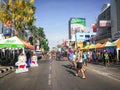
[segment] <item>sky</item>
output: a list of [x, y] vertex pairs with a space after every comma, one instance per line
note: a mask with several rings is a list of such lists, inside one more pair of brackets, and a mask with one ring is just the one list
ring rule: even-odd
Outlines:
[[44, 29], [45, 34], [47, 39], [48, 39], [49, 43], [49, 47], [51, 48], [56, 46], [57, 44], [61, 44], [63, 40], [67, 40], [68, 38], [68, 32], [69, 28], [68, 23], [70, 19], [70, 18], [74, 17], [85, 18], [86, 20], [86, 25], [87, 31], [91, 31], [91, 24], [96, 22], [97, 18], [97, 17], [100, 13], [101, 9], [103, 5], [103, 4], [110, 3], [110, 0], [35, 0], [34, 4], [36, 8], [35, 19], [36, 17], [36, 26], [39, 27], [43, 27]]

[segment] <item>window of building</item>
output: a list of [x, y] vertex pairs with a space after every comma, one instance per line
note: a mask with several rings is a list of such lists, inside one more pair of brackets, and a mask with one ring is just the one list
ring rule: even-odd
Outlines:
[[83, 35], [79, 35], [79, 37], [83, 37]]
[[85, 35], [85, 38], [90, 38], [90, 35]]
[[92, 37], [96, 35], [91, 35], [91, 37]]

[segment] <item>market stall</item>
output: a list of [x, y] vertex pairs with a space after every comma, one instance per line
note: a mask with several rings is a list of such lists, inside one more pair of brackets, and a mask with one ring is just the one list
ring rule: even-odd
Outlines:
[[117, 42], [116, 46], [117, 54], [117, 61], [120, 61], [120, 39], [118, 39]]
[[95, 49], [99, 49], [102, 44], [101, 43], [97, 43], [95, 46]]
[[[23, 52], [25, 55], [27, 50], [28, 54], [31, 50], [34, 50], [34, 46], [29, 44], [30, 43], [28, 43], [21, 39], [16, 36], [6, 39], [0, 41], [0, 64], [3, 65], [13, 65], [11, 66], [15, 65], [15, 62], [17, 62], [18, 58], [19, 55]], [[30, 54], [29, 57], [30, 59]]]
[[95, 49], [95, 44], [91, 44], [89, 47], [89, 49]]

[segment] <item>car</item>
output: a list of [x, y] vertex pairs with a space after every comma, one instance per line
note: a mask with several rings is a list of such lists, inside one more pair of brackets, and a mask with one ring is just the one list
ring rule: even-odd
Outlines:
[[42, 59], [42, 52], [38, 51], [35, 51], [37, 55], [39, 61], [39, 59]]

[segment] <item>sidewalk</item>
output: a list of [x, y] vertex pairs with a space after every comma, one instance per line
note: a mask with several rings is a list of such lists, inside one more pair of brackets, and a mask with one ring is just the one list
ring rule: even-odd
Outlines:
[[111, 78], [116, 80], [120, 81], [120, 64], [114, 65], [116, 64], [111, 64], [110, 66], [106, 67], [101, 64], [96, 65], [98, 64], [96, 64], [88, 63], [87, 69], [89, 69], [101, 75], [103, 75]]
[[14, 67], [12, 66], [0, 66], [0, 78], [3, 77], [8, 74], [12, 72], [13, 70], [14, 72]]

